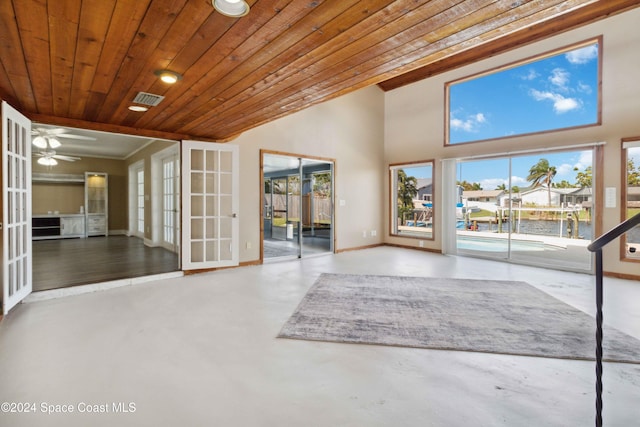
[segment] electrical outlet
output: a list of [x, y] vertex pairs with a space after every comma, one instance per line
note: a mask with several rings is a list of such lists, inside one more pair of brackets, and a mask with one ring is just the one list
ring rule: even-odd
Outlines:
[[371, 230], [371, 236], [373, 237], [377, 236], [377, 230]]
[[252, 247], [252, 246], [251, 242], [247, 241], [246, 244], [246, 249], [251, 249]]
[[424, 247], [424, 241], [420, 240], [419, 243], [419, 247]]

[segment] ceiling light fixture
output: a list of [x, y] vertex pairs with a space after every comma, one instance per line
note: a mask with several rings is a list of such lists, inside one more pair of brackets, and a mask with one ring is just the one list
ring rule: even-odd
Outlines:
[[38, 163], [45, 166], [53, 166], [57, 165], [57, 161], [54, 159], [50, 157], [42, 157], [38, 159], [37, 162]]
[[38, 137], [33, 138], [32, 142], [35, 147], [42, 149], [46, 149], [47, 147], [47, 141], [44, 137], [40, 136], [36, 136]]
[[212, 4], [215, 9], [220, 13], [226, 16], [233, 17], [240, 17], [244, 16], [248, 14], [250, 9], [249, 5], [245, 1], [241, 0], [212, 0]]
[[61, 146], [61, 144], [59, 140], [53, 137], [49, 136], [44, 137], [42, 136], [37, 136], [32, 139], [32, 144], [38, 148], [42, 149], [46, 149], [49, 147], [53, 149], [57, 148]]
[[47, 139], [50, 147], [53, 149], [60, 147], [61, 145], [60, 141], [55, 138], [51, 137], [48, 137]]
[[148, 111], [148, 108], [144, 106], [136, 105], [132, 105], [127, 108], [130, 110], [136, 112], [143, 112]]
[[182, 79], [182, 75], [176, 72], [168, 70], [157, 70], [153, 73], [157, 76], [164, 82], [169, 84], [173, 84]]

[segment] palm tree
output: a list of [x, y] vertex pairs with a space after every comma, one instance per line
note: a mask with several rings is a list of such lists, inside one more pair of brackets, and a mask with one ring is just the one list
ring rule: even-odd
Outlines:
[[408, 176], [404, 170], [400, 169], [397, 174], [398, 178], [398, 200], [401, 205], [405, 207], [413, 206], [413, 199], [418, 192], [417, 185], [417, 179], [412, 176]]
[[554, 166], [550, 166], [547, 159], [540, 159], [536, 164], [532, 166], [526, 179], [532, 183], [532, 187], [535, 188], [544, 185], [547, 187], [548, 195], [548, 205], [551, 206], [551, 191], [550, 191], [552, 182], [557, 172], [556, 167]]
[[418, 182], [416, 178], [412, 176], [407, 176], [405, 170], [399, 169], [397, 173], [398, 188], [397, 192], [398, 198], [398, 213], [400, 217], [406, 212], [413, 210], [413, 199], [418, 192], [418, 187], [417, 189]]

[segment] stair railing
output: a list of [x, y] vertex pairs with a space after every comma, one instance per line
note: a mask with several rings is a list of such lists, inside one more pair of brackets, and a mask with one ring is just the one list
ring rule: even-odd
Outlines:
[[614, 240], [638, 225], [640, 225], [640, 213], [639, 213], [615, 227], [595, 240], [588, 246], [588, 250], [595, 253], [596, 294], [596, 392], [596, 427], [602, 427], [602, 393], [603, 389], [602, 380], [602, 361], [603, 353], [602, 349], [603, 333], [603, 315], [602, 311], [603, 301], [603, 267], [602, 248]]

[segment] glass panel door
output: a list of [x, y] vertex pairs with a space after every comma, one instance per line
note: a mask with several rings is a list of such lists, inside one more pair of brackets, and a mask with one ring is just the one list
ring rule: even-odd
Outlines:
[[511, 215], [509, 186], [510, 182], [509, 163], [508, 159], [490, 159], [483, 160], [459, 162], [457, 166], [457, 178], [456, 225], [457, 247], [459, 253], [494, 258], [507, 259], [509, 255], [509, 237], [511, 232], [509, 219]]
[[592, 183], [592, 164], [593, 150], [535, 154], [511, 158], [513, 170], [518, 171], [520, 179], [524, 178], [526, 187], [521, 188], [518, 197], [514, 198], [513, 231], [511, 250], [511, 259], [520, 262], [574, 270], [590, 270], [592, 257], [586, 246], [592, 241], [593, 196]]
[[288, 257], [298, 257], [333, 251], [333, 201], [332, 162], [273, 154], [263, 154], [263, 255], [264, 259]]
[[178, 250], [179, 232], [179, 176], [178, 155], [165, 158], [162, 161], [162, 234], [163, 246], [175, 252]]
[[301, 214], [302, 248], [304, 254], [314, 254], [332, 251], [333, 210], [332, 197], [332, 173], [331, 164], [302, 159], [302, 196]]
[[2, 167], [2, 222], [2, 258], [3, 314], [7, 314], [10, 309], [32, 292], [32, 246], [31, 207], [32, 200], [31, 189], [31, 122], [25, 117], [6, 103], [2, 101]]
[[238, 243], [239, 229], [237, 214], [239, 205], [238, 194], [239, 183], [238, 168], [238, 146], [231, 144], [220, 144], [191, 141], [183, 141], [183, 170], [185, 177], [182, 190], [184, 215], [182, 252], [183, 258], [183, 269], [210, 268], [238, 265], [239, 251]]
[[458, 162], [457, 249], [460, 254], [506, 259], [524, 263], [581, 271], [590, 271], [592, 258], [587, 248], [592, 239], [592, 223], [594, 203], [592, 185], [593, 149], [579, 151], [559, 151], [482, 160]]

